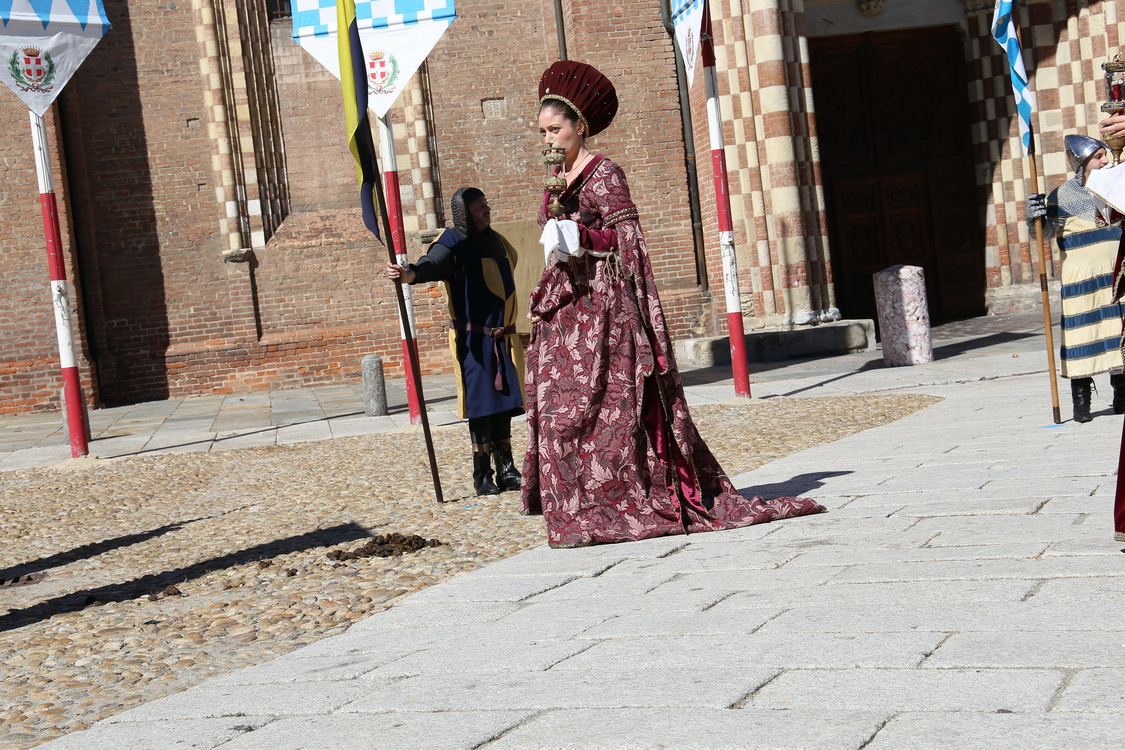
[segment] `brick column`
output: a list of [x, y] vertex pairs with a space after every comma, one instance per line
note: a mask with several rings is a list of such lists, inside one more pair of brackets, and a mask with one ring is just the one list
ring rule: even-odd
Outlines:
[[745, 232], [752, 313], [751, 328], [807, 321], [809, 313], [834, 307], [822, 189], [818, 163], [803, 9], [801, 0], [716, 0], [711, 7], [717, 38], [716, 52], [721, 81], [723, 116], [732, 123], [728, 151], [735, 216]]

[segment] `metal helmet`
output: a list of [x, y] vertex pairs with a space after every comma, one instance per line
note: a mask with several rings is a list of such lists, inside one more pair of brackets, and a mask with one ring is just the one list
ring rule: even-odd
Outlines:
[[1099, 150], [1104, 148], [1108, 153], [1109, 149], [1104, 142], [1085, 135], [1066, 135], [1063, 140], [1070, 168], [1081, 177], [1082, 167], [1088, 158]]

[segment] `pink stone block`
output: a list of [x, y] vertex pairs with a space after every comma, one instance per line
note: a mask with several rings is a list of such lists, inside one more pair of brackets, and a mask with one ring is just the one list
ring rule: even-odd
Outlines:
[[885, 365], [891, 367], [921, 364], [933, 361], [930, 324], [924, 275], [922, 267], [902, 265], [895, 265], [873, 275], [877, 310]]

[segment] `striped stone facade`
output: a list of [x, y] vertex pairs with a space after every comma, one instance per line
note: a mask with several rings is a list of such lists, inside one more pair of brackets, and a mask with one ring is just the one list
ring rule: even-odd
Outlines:
[[750, 328], [793, 324], [834, 307], [822, 189], [816, 155], [816, 129], [801, 0], [716, 0], [710, 5], [716, 40], [716, 58], [733, 213], [737, 225], [736, 244], [743, 251], [739, 257], [746, 322]]

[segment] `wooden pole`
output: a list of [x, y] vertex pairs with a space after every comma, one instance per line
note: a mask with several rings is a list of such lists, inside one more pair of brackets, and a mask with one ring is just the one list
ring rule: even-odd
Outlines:
[[[1058, 389], [1055, 371], [1055, 362], [1052, 320], [1046, 271], [1047, 261], [1043, 236], [1043, 217], [1036, 219], [1036, 237], [1040, 270], [1041, 299], [1044, 318], [1045, 333], [1048, 361], [1048, 374], [1051, 388], [1053, 417], [1054, 424], [1062, 424], [1060, 412]], [[1039, 194], [1038, 176], [1034, 148], [1034, 130], [1028, 122], [1028, 138], [1027, 161], [1030, 173], [1032, 194]], [[1017, 41], [1022, 51], [1022, 41], [1019, 24], [1012, 20]]]
[[[406, 369], [419, 405], [419, 416], [425, 439], [436, 500], [439, 504], [444, 501], [429, 422], [423, 392], [417, 347], [414, 339], [401, 279], [397, 279], [394, 284], [400, 317], [404, 347], [409, 358]], [[400, 263], [396, 251], [381, 173], [377, 160], [373, 159], [375, 174], [374, 186], [377, 199], [377, 206], [383, 229], [383, 235], [391, 263]]]
[[[1062, 424], [1061, 418], [1057, 380], [1055, 373], [1055, 361], [1053, 335], [1053, 327], [1046, 270], [1048, 261], [1045, 250], [1045, 243], [1043, 237], [1043, 217], [1038, 217], [1035, 222], [1039, 264], [1041, 293], [1048, 361], [1048, 373], [1051, 391], [1054, 424]], [[1031, 192], [1038, 195], [1039, 191], [1036, 161], [1034, 151], [1034, 136], [1033, 131], [1030, 135], [1030, 145], [1027, 158], [1031, 177]]]

